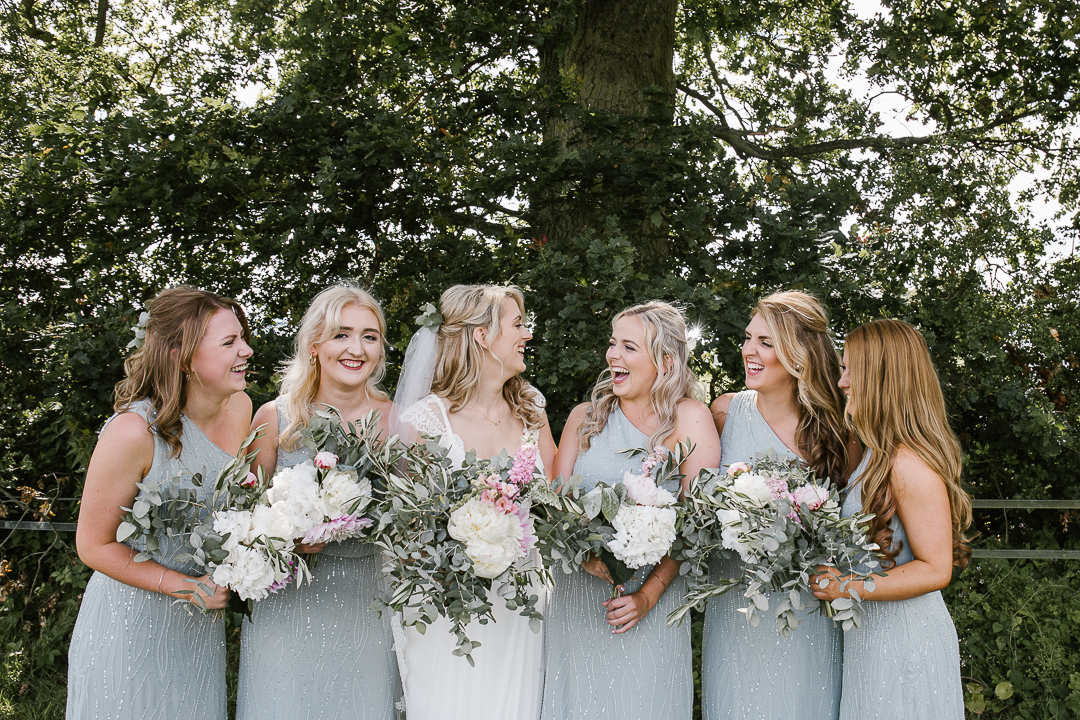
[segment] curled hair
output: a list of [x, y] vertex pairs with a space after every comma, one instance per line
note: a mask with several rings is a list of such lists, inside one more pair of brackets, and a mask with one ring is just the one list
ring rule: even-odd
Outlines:
[[279, 443], [286, 450], [293, 451], [299, 447], [301, 429], [307, 426], [315, 410], [315, 400], [321, 383], [321, 363], [310, 363], [310, 356], [317, 345], [335, 336], [341, 327], [341, 314], [348, 305], [370, 310], [376, 316], [380, 337], [380, 356], [366, 383], [365, 392], [372, 398], [383, 400], [388, 396], [377, 386], [385, 373], [386, 354], [385, 349], [386, 322], [380, 305], [368, 292], [350, 282], [326, 288], [316, 296], [302, 318], [295, 340], [293, 357], [282, 364], [283, 377], [280, 392], [281, 410], [287, 420], [286, 426], [279, 430]]
[[841, 375], [840, 359], [829, 332], [827, 312], [813, 295], [797, 291], [773, 293], [759, 301], [753, 310], [754, 315], [760, 314], [767, 325], [777, 357], [784, 368], [795, 379], [798, 410], [798, 424], [795, 435], [796, 446], [809, 467], [820, 479], [828, 478], [839, 488], [845, 487], [850, 458], [848, 440], [851, 436], [844, 422], [845, 395], [837, 385]]
[[910, 449], [944, 481], [950, 502], [954, 567], [965, 567], [970, 556], [964, 531], [971, 521], [971, 499], [961, 486], [961, 448], [949, 425], [943, 394], [924, 337], [911, 326], [898, 320], [882, 319], [858, 327], [849, 334], [846, 343], [853, 425], [872, 455], [861, 477], [863, 512], [875, 514], [870, 523], [870, 536], [885, 552], [887, 560], [882, 566], [892, 566], [901, 547], [893, 547], [890, 523], [897, 511], [891, 484], [894, 456], [901, 445]]
[[[438, 351], [431, 392], [450, 401], [450, 412], [455, 412], [472, 400], [478, 389], [484, 364], [494, 357], [474, 339], [475, 328], [484, 328], [491, 339], [497, 339], [501, 333], [501, 314], [507, 301], [513, 301], [524, 318], [524, 297], [517, 286], [455, 285], [446, 290], [440, 300], [440, 310], [443, 320], [438, 332]], [[512, 415], [521, 421], [526, 429], [538, 429], [542, 424], [542, 409], [538, 403], [538, 392], [516, 374], [503, 385], [502, 395], [509, 405]]]
[[250, 342], [250, 331], [245, 313], [236, 301], [204, 290], [181, 286], [163, 290], [149, 303], [149, 319], [146, 324], [144, 344], [124, 362], [125, 378], [115, 385], [114, 412], [124, 412], [136, 401], [147, 399], [157, 414], [151, 419], [151, 426], [170, 447], [170, 457], [177, 457], [182, 450], [182, 411], [188, 399], [187, 373], [191, 371], [192, 360], [212, 317], [221, 309], [231, 310], [241, 324], [244, 342]]
[[[620, 320], [627, 317], [636, 317], [641, 321], [644, 331], [644, 345], [651, 361], [658, 371], [649, 395], [650, 406], [658, 421], [657, 428], [649, 439], [650, 448], [660, 445], [675, 430], [677, 405], [681, 399], [693, 397], [698, 382], [688, 366], [689, 354], [685, 316], [679, 309], [663, 301], [653, 301], [625, 309], [612, 320], [612, 328]], [[589, 449], [592, 438], [602, 432], [619, 399], [614, 393], [611, 371], [609, 367], [601, 373], [591, 395], [591, 403], [581, 427], [579, 443], [582, 450]]]

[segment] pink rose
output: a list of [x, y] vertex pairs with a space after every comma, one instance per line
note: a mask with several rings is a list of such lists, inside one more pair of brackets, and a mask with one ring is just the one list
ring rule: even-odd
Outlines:
[[323, 451], [316, 454], [313, 461], [315, 466], [320, 469], [329, 470], [335, 467], [338, 460], [338, 457], [332, 453], [325, 451]]
[[257, 484], [258, 480], [257, 475], [251, 472], [248, 472], [246, 478], [240, 482], [240, 485], [245, 488], [249, 488], [253, 487]]
[[750, 467], [748, 463], [744, 462], [737, 462], [729, 466], [727, 470], [727, 474], [734, 477], [741, 473], [750, 471]]

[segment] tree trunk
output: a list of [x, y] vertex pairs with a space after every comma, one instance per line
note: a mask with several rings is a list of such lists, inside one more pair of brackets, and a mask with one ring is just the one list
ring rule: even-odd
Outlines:
[[[664, 148], [652, 146], [647, 139], [658, 121], [670, 124], [675, 89], [673, 65], [677, 0], [585, 0], [575, 18], [564, 23], [540, 49], [541, 82], [547, 90], [549, 106], [542, 118], [545, 142], [557, 142], [566, 153], [589, 148], [597, 139], [577, 119], [579, 111], [615, 116], [623, 137], [635, 138], [634, 150], [664, 152]], [[598, 226], [603, 218], [612, 216], [629, 219], [620, 226], [637, 248], [640, 267], [660, 270], [670, 253], [666, 222], [656, 223], [650, 209], [642, 206], [643, 197], [632, 190], [627, 194], [624, 182], [617, 191], [590, 177], [580, 177], [570, 182], [591, 186], [585, 202], [574, 202], [569, 196], [580, 198], [581, 194], [566, 185], [550, 188], [534, 201], [537, 232], [550, 240], [570, 239]], [[560, 96], [570, 104], [569, 110], [557, 100]], [[666, 109], [658, 113], [658, 104]]]

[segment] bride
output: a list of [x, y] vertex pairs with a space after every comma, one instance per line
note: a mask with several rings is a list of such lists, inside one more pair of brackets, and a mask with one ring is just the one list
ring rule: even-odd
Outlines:
[[[409, 345], [396, 396], [392, 430], [408, 441], [420, 433], [437, 439], [455, 463], [461, 464], [470, 449], [482, 458], [497, 456], [505, 449], [511, 456], [518, 448], [526, 431], [538, 431], [541, 462], [549, 475], [554, 466], [555, 446], [544, 409], [544, 396], [519, 376], [525, 370], [524, 347], [532, 336], [525, 323], [522, 291], [515, 287], [457, 285], [446, 290], [440, 301], [442, 324], [435, 330], [430, 326], [420, 329]], [[392, 620], [407, 717], [411, 720], [539, 718], [543, 687], [543, 635], [531, 632], [527, 618], [507, 609], [497, 597], [492, 602], [495, 623], [469, 625], [467, 634], [482, 645], [472, 654], [476, 667], [452, 653], [456, 642], [444, 617], [428, 627], [425, 635]], [[543, 611], [546, 592], [540, 592], [539, 610]]]

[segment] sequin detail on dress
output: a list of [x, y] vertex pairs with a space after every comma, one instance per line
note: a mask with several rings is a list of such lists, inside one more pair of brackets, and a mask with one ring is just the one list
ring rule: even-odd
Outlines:
[[[546, 663], [542, 720], [657, 720], [689, 720], [692, 716], [693, 694], [690, 623], [674, 628], [666, 627], [666, 618], [681, 602], [686, 590], [685, 581], [678, 576], [643, 620], [624, 634], [613, 634], [601, 603], [611, 595], [611, 585], [579, 569], [570, 575], [557, 574], [545, 621]], [[641, 459], [617, 454], [627, 448], [648, 448], [648, 437], [631, 424], [617, 407], [611, 414], [603, 431], [593, 439], [590, 448], [579, 455], [573, 472], [584, 476], [583, 489], [589, 490], [600, 480], [612, 485], [621, 482], [624, 471], [640, 472]], [[628, 591], [636, 590], [652, 568], [644, 568], [628, 585]], [[677, 484], [664, 487], [677, 494]]]
[[[747, 604], [742, 587], [737, 586], [708, 603], [705, 615], [702, 660], [702, 704], [704, 720], [775, 720], [793, 718], [809, 720], [832, 720], [837, 717], [840, 699], [842, 664], [842, 634], [830, 620], [816, 613], [801, 612], [799, 627], [787, 639], [780, 636], [769, 611], [755, 629], [738, 610]], [[784, 457], [795, 458], [756, 409], [756, 391], [746, 390], [735, 395], [730, 403], [722, 437], [722, 461], [725, 466], [752, 460], [755, 455], [771, 447]], [[742, 575], [741, 561], [716, 558], [710, 564], [710, 580]], [[771, 609], [779, 602], [778, 594], [769, 594]]]
[[[371, 609], [381, 565], [372, 544], [354, 540], [329, 544], [317, 557], [311, 583], [298, 587], [293, 584], [255, 604], [251, 622], [243, 622], [236, 720], [329, 720], [340, 718], [355, 720], [391, 720], [395, 717], [394, 702], [400, 693], [388, 613], [381, 618]], [[298, 464], [314, 456], [306, 447], [290, 452], [279, 446], [276, 470]], [[283, 428], [288, 420], [278, 411], [278, 425]]]
[[[198, 612], [191, 613], [171, 597], [121, 583], [96, 571], [86, 587], [70, 645], [66, 714], [67, 720], [176, 720], [226, 720], [224, 622]], [[187, 473], [203, 472], [206, 477], [213, 477], [234, 458], [211, 442], [193, 422], [183, 416], [182, 453], [178, 458], [168, 458], [169, 446], [155, 434], [153, 463], [145, 479], [194, 488]], [[188, 574], [200, 574], [194, 566], [173, 561], [183, 544], [164, 542], [154, 561]], [[146, 419], [151, 406], [142, 400], [128, 409]]]

